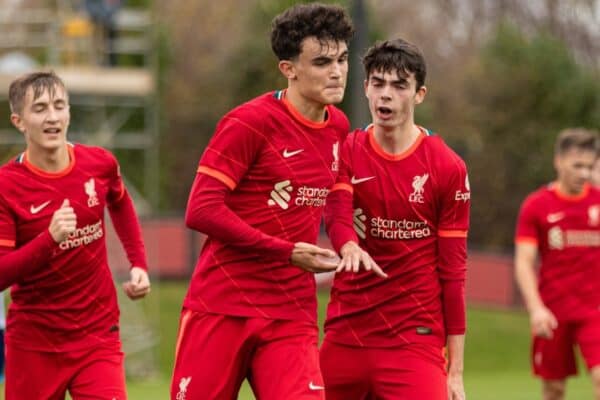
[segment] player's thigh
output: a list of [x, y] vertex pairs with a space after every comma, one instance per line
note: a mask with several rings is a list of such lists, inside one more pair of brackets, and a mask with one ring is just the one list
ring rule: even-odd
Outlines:
[[434, 346], [417, 344], [411, 344], [400, 348], [386, 349], [379, 349], [372, 353], [374, 367], [372, 372], [373, 380], [373, 398], [380, 400], [410, 400], [414, 399], [425, 400], [447, 400], [447, 376], [445, 370], [445, 361], [442, 348]]
[[341, 345], [330, 341], [326, 338], [323, 343], [320, 350], [320, 362], [325, 388], [327, 400], [364, 400], [368, 398], [369, 390], [369, 365], [368, 350], [361, 348], [350, 346]]
[[575, 340], [579, 346], [587, 367], [590, 371], [596, 367], [600, 367], [600, 317], [596, 317], [587, 319], [576, 324], [575, 333]]
[[534, 374], [545, 380], [562, 380], [577, 373], [576, 360], [574, 350], [575, 341], [573, 325], [561, 321], [558, 326], [553, 332], [553, 337], [549, 339], [537, 337], [533, 337], [532, 350], [532, 364]]
[[127, 400], [124, 367], [124, 355], [121, 349], [120, 342], [95, 348], [82, 356], [77, 363], [76, 372], [69, 386], [69, 392], [73, 400]]
[[71, 372], [61, 359], [60, 354], [29, 351], [18, 349], [8, 345], [5, 348], [6, 357], [5, 372], [6, 370], [5, 390], [6, 400], [64, 400], [67, 387]]
[[253, 350], [253, 343], [249, 338], [251, 334], [250, 324], [252, 319], [205, 313], [200, 313], [185, 309], [182, 315], [177, 343], [176, 356], [171, 386], [171, 400], [187, 400], [236, 399], [239, 389], [247, 371], [249, 358]]
[[316, 325], [310, 323], [298, 321], [273, 321], [262, 333], [260, 343], [252, 357], [249, 380], [257, 400], [324, 400], [324, 386], [319, 366], [318, 345], [318, 329]]

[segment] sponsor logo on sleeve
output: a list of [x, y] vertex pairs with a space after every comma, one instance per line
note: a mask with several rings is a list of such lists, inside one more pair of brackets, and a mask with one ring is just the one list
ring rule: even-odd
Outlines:
[[455, 201], [461, 201], [465, 202], [469, 200], [470, 200], [470, 185], [468, 177], [468, 175], [466, 175], [464, 184], [465, 186], [465, 191], [457, 190], [455, 193]]

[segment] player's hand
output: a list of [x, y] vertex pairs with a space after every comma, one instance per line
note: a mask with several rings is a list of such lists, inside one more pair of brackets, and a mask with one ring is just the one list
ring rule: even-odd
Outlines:
[[463, 377], [462, 373], [449, 371], [448, 374], [447, 380], [448, 396], [448, 400], [465, 400], [466, 396], [464, 388]]
[[290, 258], [292, 264], [297, 266], [307, 271], [317, 273], [334, 271], [338, 265], [339, 259], [334, 251], [311, 244], [303, 242], [296, 242]]
[[371, 257], [366, 251], [362, 250], [356, 242], [350, 241], [345, 243], [340, 250], [340, 254], [343, 258], [338, 265], [336, 271], [337, 273], [344, 271], [358, 273], [362, 264], [363, 270], [370, 271], [383, 278], [387, 278], [388, 276]]
[[77, 223], [77, 219], [73, 209], [70, 205], [69, 199], [64, 199], [64, 200], [60, 208], [55, 211], [50, 222], [49, 231], [53, 239], [56, 243], [60, 243], [68, 238], [69, 234], [75, 231]]
[[124, 282], [122, 286], [125, 293], [130, 299], [135, 300], [145, 297], [151, 290], [149, 277], [146, 270], [139, 267], [133, 266], [130, 271], [130, 279], [128, 282]]
[[530, 312], [530, 322], [532, 333], [536, 336], [543, 338], [550, 339], [553, 337], [553, 330], [558, 327], [558, 322], [555, 316], [549, 309], [544, 306], [540, 306]]

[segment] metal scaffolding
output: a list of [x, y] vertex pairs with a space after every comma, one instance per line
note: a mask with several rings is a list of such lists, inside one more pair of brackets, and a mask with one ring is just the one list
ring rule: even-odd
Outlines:
[[[85, 12], [82, 1], [56, 0], [52, 1], [2, 0], [3, 4], [0, 10], [0, 99], [6, 100], [9, 83], [19, 75], [35, 69], [52, 69], [63, 79], [70, 94], [72, 120], [69, 136], [70, 141], [102, 146], [121, 154], [136, 152], [134, 167], [124, 168], [124, 176], [140, 213], [150, 213], [158, 204], [159, 198], [158, 171], [159, 157], [158, 134], [157, 58], [151, 10], [120, 8], [114, 15], [111, 27], [114, 36], [108, 44], [102, 27]], [[9, 125], [8, 117], [0, 125], [0, 155], [13, 151], [24, 143], [22, 135]]]

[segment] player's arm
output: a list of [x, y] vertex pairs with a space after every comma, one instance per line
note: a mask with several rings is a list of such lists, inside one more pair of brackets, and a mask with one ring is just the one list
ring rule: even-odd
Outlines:
[[107, 152], [109, 158], [112, 165], [110, 172], [111, 177], [107, 194], [106, 202], [110, 217], [116, 232], [124, 249], [131, 266], [130, 271], [130, 279], [122, 285], [124, 291], [129, 298], [133, 300], [139, 299], [145, 297], [150, 291], [150, 281], [147, 269], [147, 260], [140, 226], [133, 202], [125, 187], [120, 173], [120, 169], [117, 161], [112, 154]]
[[206, 234], [212, 238], [238, 248], [257, 253], [267, 258], [284, 262], [290, 261], [295, 265], [312, 272], [335, 269], [336, 265], [321, 261], [317, 256], [331, 257], [336, 256], [333, 252], [308, 243], [299, 242], [295, 243], [266, 234], [250, 225], [233, 212], [226, 204], [225, 199], [231, 188], [220, 180], [200, 171], [196, 177], [189, 198], [185, 217], [186, 225], [190, 228]]
[[75, 230], [76, 224], [76, 215], [66, 199], [58, 210], [54, 211], [49, 227], [23, 246], [15, 249], [15, 226], [10, 213], [0, 200], [0, 230], [2, 237], [0, 241], [0, 291], [19, 282], [47, 265], [56, 249], [56, 245], [67, 238], [69, 234]]
[[448, 391], [450, 400], [464, 399], [465, 395], [463, 382], [464, 358], [464, 344], [466, 328], [466, 315], [465, 292], [467, 249], [467, 239], [470, 211], [470, 195], [466, 167], [461, 159], [455, 158], [453, 168], [442, 169], [449, 175], [441, 177], [440, 198], [441, 202], [440, 217], [438, 224], [438, 269], [441, 288], [442, 306], [447, 337], [448, 361]]
[[515, 247], [515, 277], [523, 297], [525, 304], [530, 316], [530, 322], [532, 333], [537, 336], [551, 338], [554, 330], [558, 324], [556, 319], [552, 312], [545, 306], [541, 298], [538, 288], [538, 283], [535, 268], [538, 252], [537, 242], [530, 240], [525, 240], [522, 238], [517, 240]]

